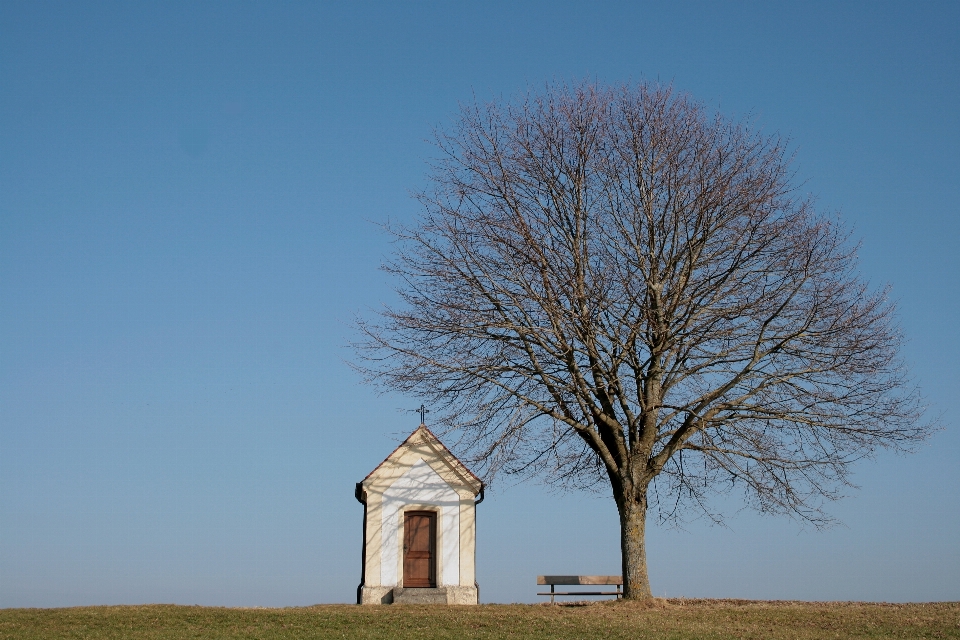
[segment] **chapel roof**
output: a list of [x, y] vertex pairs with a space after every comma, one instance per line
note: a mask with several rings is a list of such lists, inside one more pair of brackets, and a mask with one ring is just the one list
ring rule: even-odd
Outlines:
[[415, 439], [419, 438], [426, 442], [431, 449], [451, 467], [454, 472], [463, 477], [466, 484], [476, 485], [475, 493], [479, 492], [483, 486], [483, 482], [471, 471], [427, 428], [425, 424], [420, 424], [406, 439], [364, 478], [363, 483], [370, 479], [389, 461], [400, 457], [406, 448], [413, 446]]

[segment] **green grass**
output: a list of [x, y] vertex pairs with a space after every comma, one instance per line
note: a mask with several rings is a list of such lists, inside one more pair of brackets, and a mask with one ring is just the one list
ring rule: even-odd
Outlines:
[[484, 605], [476, 607], [331, 605], [280, 609], [249, 609], [156, 605], [85, 607], [58, 609], [0, 609], [0, 639], [69, 638], [191, 639], [196, 638], [346, 638], [446, 639], [485, 638], [563, 639], [568, 638], [678, 639], [709, 638], [803, 639], [808, 638], [960, 638], [960, 603], [899, 604], [775, 602], [671, 599], [644, 604], [621, 602], [590, 603], [582, 606], [518, 605]]

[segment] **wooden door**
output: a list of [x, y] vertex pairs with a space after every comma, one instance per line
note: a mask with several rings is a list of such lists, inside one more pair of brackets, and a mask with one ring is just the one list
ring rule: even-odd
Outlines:
[[436, 513], [424, 511], [407, 511], [404, 515], [404, 530], [403, 587], [431, 588], [436, 586]]

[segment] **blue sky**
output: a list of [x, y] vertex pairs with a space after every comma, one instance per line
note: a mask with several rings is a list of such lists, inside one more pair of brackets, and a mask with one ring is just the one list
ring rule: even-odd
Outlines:
[[[858, 490], [829, 510], [845, 524], [820, 533], [791, 520], [756, 516], [728, 500], [726, 528], [692, 520], [683, 529], [650, 527], [650, 574], [656, 596], [897, 600], [960, 600], [960, 439], [953, 404], [960, 382], [956, 320], [960, 306], [960, 4], [954, 2], [738, 3], [645, 2], [323, 3], [78, 3], [0, 2], [0, 607], [159, 602], [273, 606], [352, 601], [359, 578], [361, 510], [352, 489], [416, 424], [419, 398], [375, 394], [348, 368], [351, 319], [392, 300], [391, 283], [377, 266], [392, 248], [374, 223], [417, 214], [410, 192], [423, 184], [431, 130], [450, 122], [462, 100], [510, 97], [551, 80], [593, 79], [614, 83], [646, 78], [670, 82], [729, 115], [752, 116], [760, 128], [792, 137], [799, 179], [824, 211], [838, 211], [862, 243], [861, 272], [876, 287], [890, 283], [908, 340], [903, 353], [944, 429], [914, 456], [882, 455], [857, 467]], [[606, 496], [553, 493], [531, 483], [493, 486], [478, 511], [478, 571], [482, 601], [535, 601], [537, 573], [618, 573], [617, 510]]]

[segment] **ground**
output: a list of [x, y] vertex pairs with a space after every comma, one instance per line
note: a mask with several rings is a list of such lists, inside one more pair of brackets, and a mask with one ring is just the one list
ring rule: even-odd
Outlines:
[[158, 605], [0, 610], [0, 639], [70, 638], [191, 639], [369, 638], [422, 639], [507, 638], [541, 639], [589, 638], [672, 639], [715, 638], [796, 639], [819, 638], [960, 638], [960, 603], [899, 604], [779, 602], [758, 601], [658, 599], [649, 603], [609, 602], [556, 605], [484, 605], [471, 607], [323, 605], [303, 608], [253, 609]]

